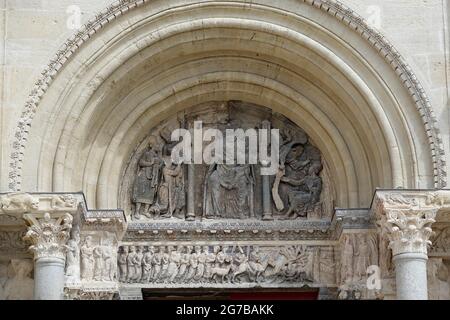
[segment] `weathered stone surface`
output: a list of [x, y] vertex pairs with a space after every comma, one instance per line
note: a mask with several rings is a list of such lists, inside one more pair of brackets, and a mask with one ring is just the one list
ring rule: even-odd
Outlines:
[[[320, 0], [249, 1], [183, 0], [68, 1], [18, 0], [0, 2], [0, 222], [0, 299], [30, 298], [35, 287], [34, 298], [62, 298], [79, 299], [143, 298], [139, 288], [209, 287], [213, 288], [318, 286], [327, 298], [354, 299], [389, 299], [396, 298], [449, 299], [448, 260], [450, 256], [450, 194], [444, 188], [450, 175], [448, 160], [450, 149], [450, 31], [449, 1], [437, 0], [418, 1]], [[202, 118], [211, 127], [276, 128], [282, 130], [280, 169], [273, 177], [259, 176], [262, 165], [178, 165], [167, 158], [173, 145], [169, 137], [173, 128], [192, 128], [193, 120]], [[162, 263], [153, 263], [159, 254]]]

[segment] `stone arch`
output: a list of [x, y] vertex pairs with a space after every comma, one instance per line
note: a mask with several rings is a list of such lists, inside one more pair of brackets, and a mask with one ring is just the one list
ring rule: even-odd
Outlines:
[[11, 157], [10, 190], [68, 191], [83, 190], [91, 207], [116, 207], [121, 173], [133, 148], [153, 125], [180, 109], [209, 101], [233, 99], [242, 100], [269, 107], [285, 115], [305, 130], [322, 152], [328, 165], [337, 194], [336, 205], [343, 207], [368, 206], [375, 187], [429, 188], [445, 186], [445, 165], [442, 145], [430, 104], [423, 89], [410, 69], [391, 45], [350, 10], [335, 1], [315, 0], [289, 0], [275, 5], [267, 0], [249, 2], [202, 0], [190, 4], [180, 0], [162, 1], [122, 0], [109, 7], [64, 44], [36, 84], [25, 107], [18, 125]]

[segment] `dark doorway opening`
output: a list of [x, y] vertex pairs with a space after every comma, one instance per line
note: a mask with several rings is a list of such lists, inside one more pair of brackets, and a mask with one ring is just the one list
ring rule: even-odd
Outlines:
[[256, 300], [318, 300], [319, 293], [319, 289], [311, 289], [307, 290], [297, 289], [244, 289], [183, 289], [176, 288], [178, 289], [142, 289], [143, 297], [144, 300], [236, 300], [234, 301]]

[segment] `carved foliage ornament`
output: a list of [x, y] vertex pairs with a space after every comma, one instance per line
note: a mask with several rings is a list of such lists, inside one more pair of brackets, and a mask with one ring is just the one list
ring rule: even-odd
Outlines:
[[427, 248], [431, 243], [430, 238], [433, 234], [431, 227], [435, 220], [438, 211], [442, 210], [448, 198], [448, 192], [443, 190], [438, 192], [414, 191], [389, 192], [383, 191], [377, 191], [375, 200], [376, 202], [375, 209], [378, 219], [377, 224], [382, 228], [382, 232], [389, 240], [394, 256], [403, 253], [418, 253], [427, 254]]
[[57, 217], [52, 217], [49, 213], [45, 213], [42, 217], [32, 214], [28, 214], [24, 215], [24, 218], [30, 225], [24, 237], [24, 240], [32, 244], [29, 249], [34, 253], [35, 260], [44, 257], [52, 257], [59, 258], [63, 260], [65, 259], [66, 251], [66, 243], [70, 236], [70, 231], [72, 227], [73, 217], [69, 214], [58, 215]]
[[384, 220], [383, 227], [387, 229], [387, 234], [390, 240], [390, 247], [393, 251], [393, 255], [404, 253], [420, 253], [427, 254], [427, 246], [431, 244], [430, 238], [433, 233], [431, 226], [435, 221], [436, 209], [420, 210], [394, 210], [386, 210], [386, 217]]

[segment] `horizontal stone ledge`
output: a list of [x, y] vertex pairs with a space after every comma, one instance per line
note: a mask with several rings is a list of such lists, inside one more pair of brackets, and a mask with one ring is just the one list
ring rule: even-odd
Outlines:
[[163, 232], [169, 230], [184, 232], [192, 231], [200, 233], [204, 232], [209, 233], [212, 231], [222, 231], [226, 233], [233, 231], [252, 231], [265, 232], [276, 231], [283, 232], [299, 230], [307, 231], [310, 230], [321, 230], [325, 232], [331, 227], [331, 220], [289, 220], [267, 221], [253, 220], [249, 219], [245, 220], [234, 219], [226, 220], [221, 220], [185, 221], [181, 221], [177, 219], [172, 219], [165, 221], [131, 222], [128, 225], [128, 232], [143, 231], [143, 232], [156, 230]]

